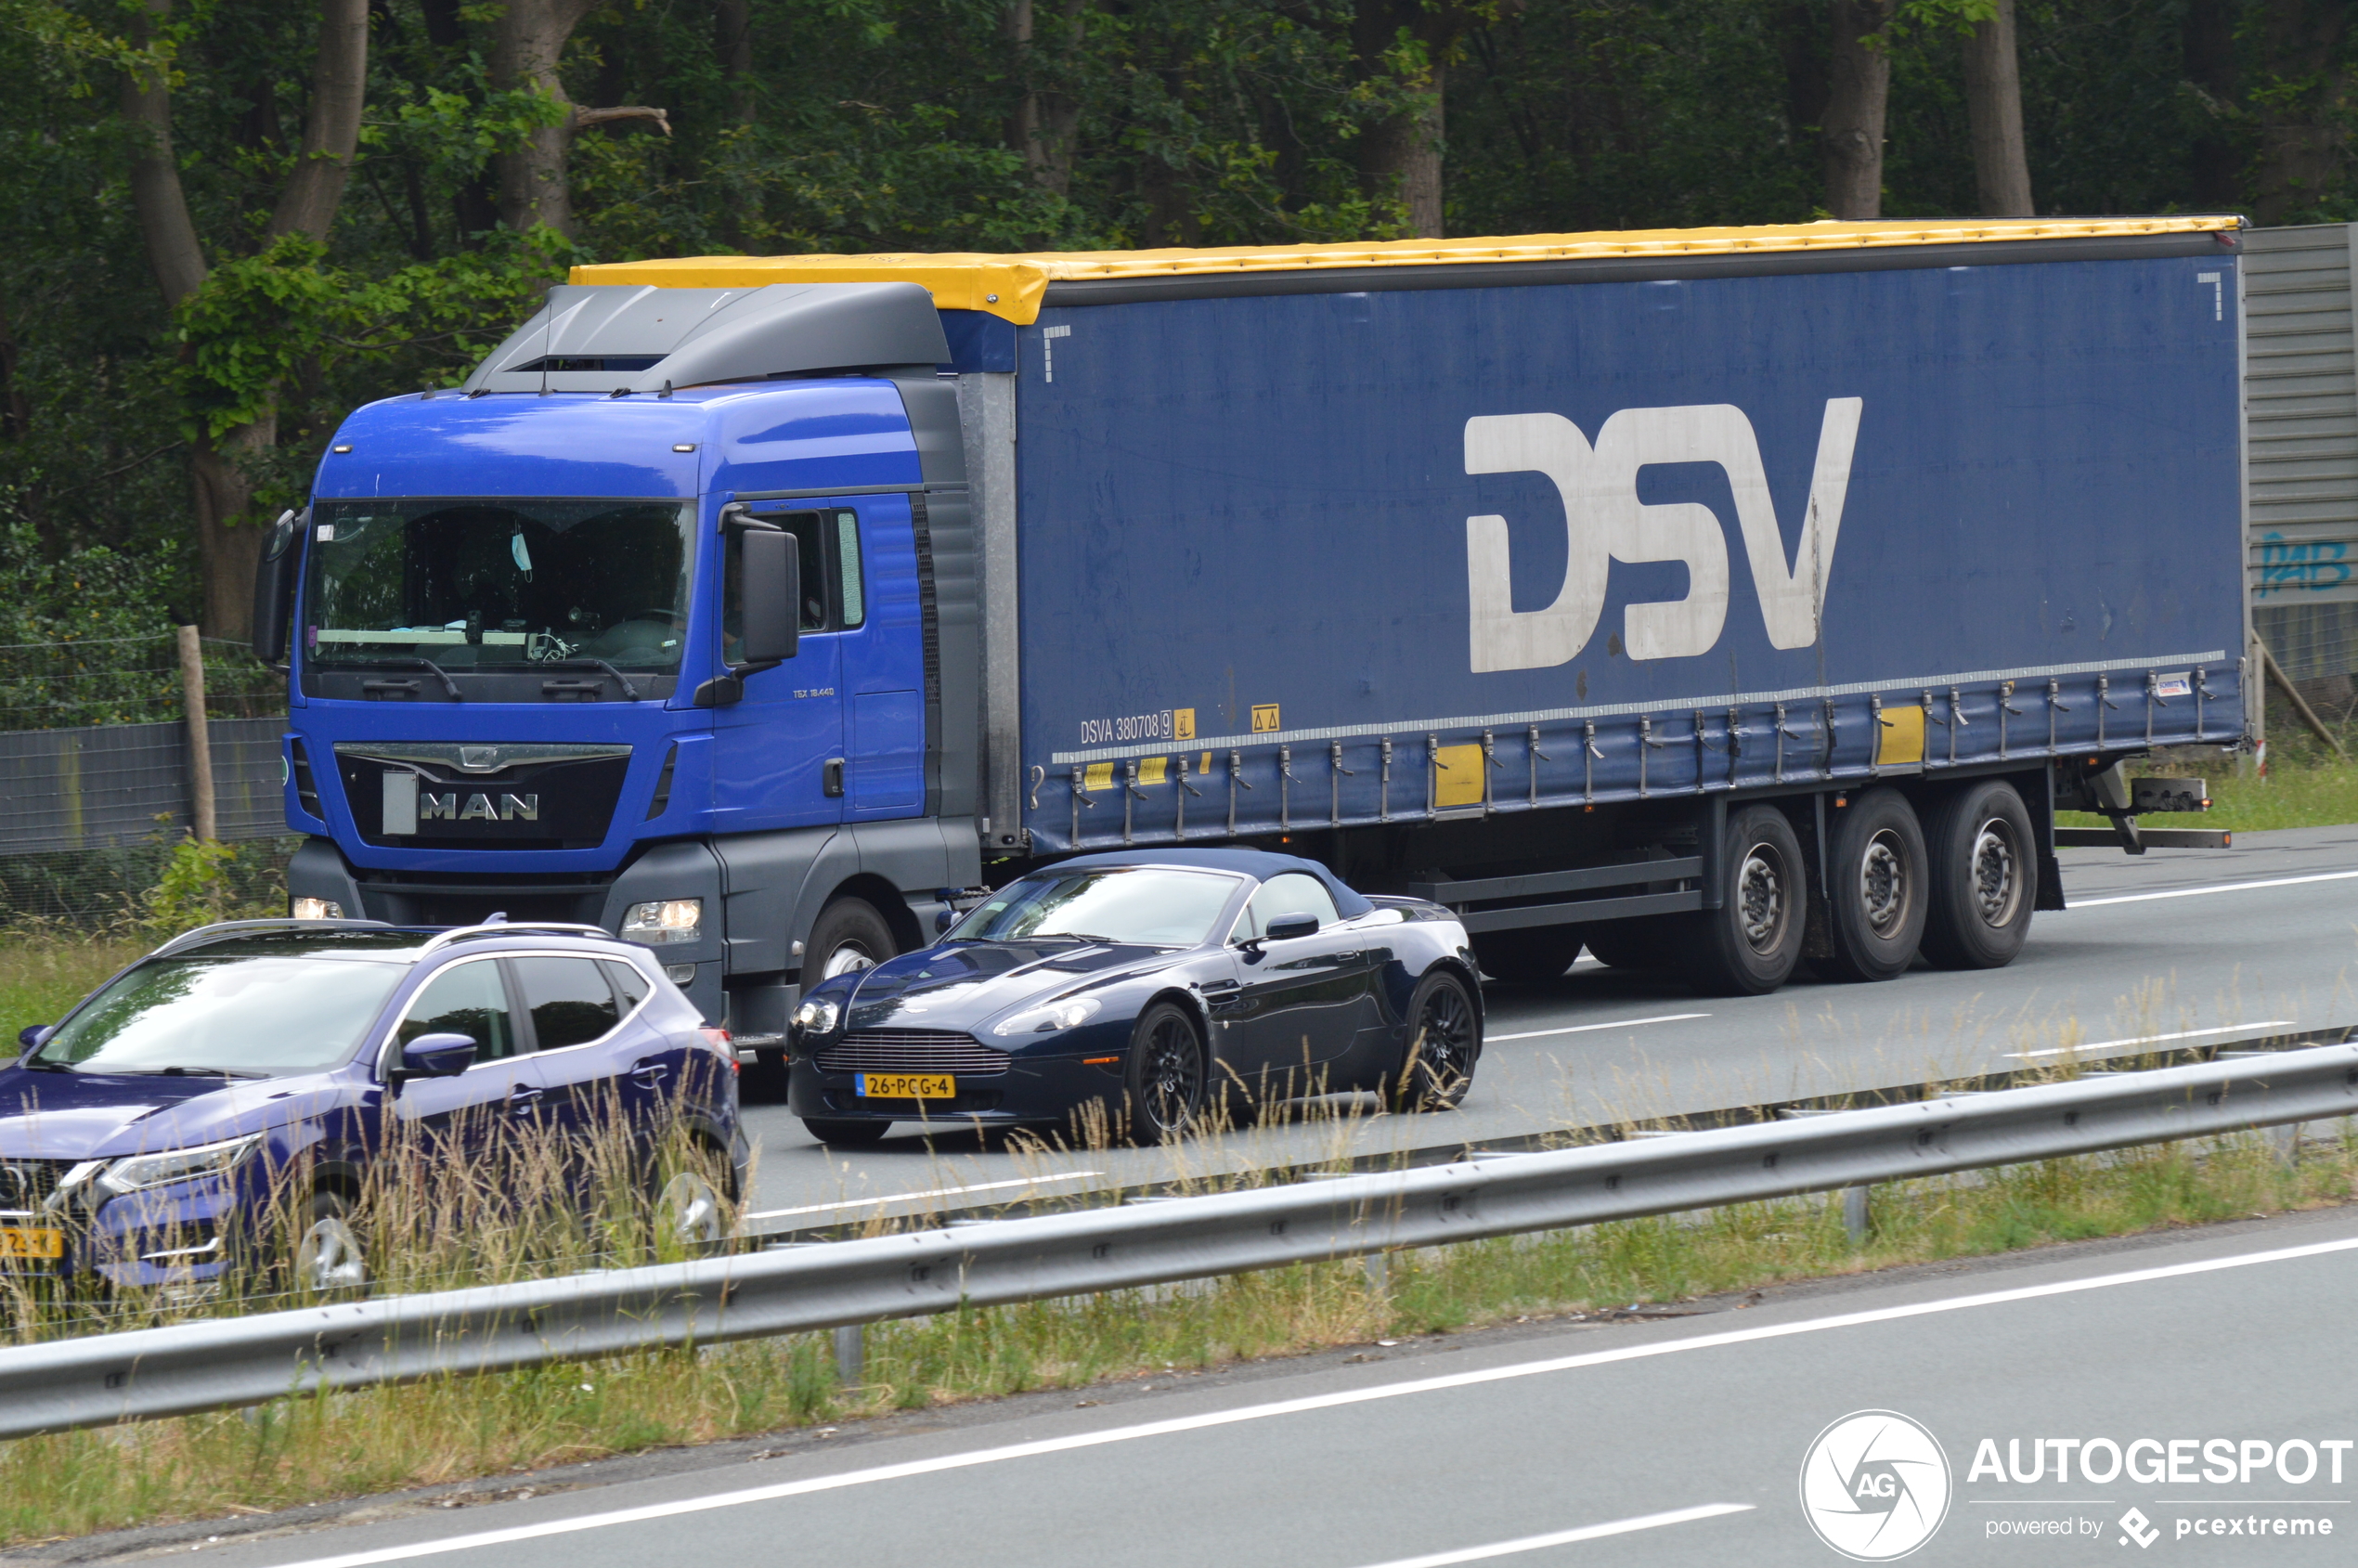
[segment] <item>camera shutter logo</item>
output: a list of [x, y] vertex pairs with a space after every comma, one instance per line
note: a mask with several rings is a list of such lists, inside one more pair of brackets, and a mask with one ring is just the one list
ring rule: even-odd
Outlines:
[[1823, 1430], [1811, 1444], [1801, 1468], [1800, 1493], [1805, 1516], [1819, 1537], [1841, 1555], [1860, 1562], [1887, 1562], [1906, 1556], [1930, 1538], [1943, 1522], [1950, 1502], [1952, 1484], [1949, 1462], [1937, 1441], [1919, 1423], [1896, 1412], [1868, 1409], [1845, 1416]]

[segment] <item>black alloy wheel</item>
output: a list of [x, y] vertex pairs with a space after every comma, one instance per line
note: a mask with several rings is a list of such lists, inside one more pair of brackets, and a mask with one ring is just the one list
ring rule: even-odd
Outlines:
[[1462, 1102], [1470, 1087], [1481, 1044], [1481, 1021], [1464, 980], [1453, 972], [1439, 968], [1425, 975], [1410, 1000], [1404, 1056], [1399, 1067], [1384, 1080], [1383, 1095], [1387, 1108], [1396, 1112], [1428, 1112], [1453, 1109]]
[[1853, 797], [1847, 807], [1837, 810], [1827, 870], [1830, 933], [1833, 951], [1825, 965], [1837, 978], [1875, 982], [1895, 978], [1908, 967], [1916, 955], [1925, 925], [1928, 901], [1925, 841], [1915, 812], [1905, 797], [1891, 788], [1875, 788]]
[[1925, 825], [1928, 896], [1922, 951], [1931, 964], [1951, 969], [1995, 968], [2010, 963], [2021, 950], [2028, 934], [2038, 895], [2038, 862], [2029, 814], [2015, 786], [2000, 779], [1963, 784], [1936, 806]]
[[803, 1122], [806, 1131], [820, 1143], [830, 1146], [857, 1147], [871, 1147], [882, 1141], [889, 1131], [890, 1123], [885, 1120], [804, 1118]]
[[1162, 1143], [1185, 1134], [1202, 1112], [1207, 1084], [1206, 1051], [1195, 1019], [1183, 1006], [1164, 1001], [1147, 1008], [1136, 1023], [1125, 1072], [1126, 1120], [1131, 1141], [1144, 1145]]
[[1548, 927], [1472, 934], [1471, 940], [1482, 972], [1494, 980], [1522, 984], [1545, 984], [1562, 978], [1582, 950], [1584, 935], [1578, 927]]
[[311, 1295], [366, 1294], [369, 1281], [366, 1248], [351, 1222], [352, 1206], [342, 1194], [322, 1190], [300, 1212], [303, 1229], [294, 1238], [288, 1262], [291, 1282], [298, 1292]]
[[1722, 907], [1688, 915], [1694, 937], [1683, 953], [1689, 980], [1706, 994], [1757, 995], [1773, 991], [1789, 978], [1801, 955], [1808, 897], [1797, 836], [1783, 813], [1771, 806], [1755, 805], [1732, 812], [1728, 820], [1722, 855]]

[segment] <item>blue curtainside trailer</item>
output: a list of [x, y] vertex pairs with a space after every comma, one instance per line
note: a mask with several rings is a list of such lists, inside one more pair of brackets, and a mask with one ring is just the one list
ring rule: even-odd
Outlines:
[[2057, 908], [2054, 810], [2098, 810], [2132, 852], [2157, 835], [2140, 817], [2203, 804], [2199, 784], [2129, 780], [2121, 764], [2157, 746], [2239, 745], [2246, 732], [2238, 254], [2234, 219], [1779, 228], [1110, 255], [717, 258], [585, 268], [458, 390], [373, 404], [337, 434], [308, 512], [283, 524], [258, 583], [258, 646], [292, 665], [289, 822], [314, 836], [290, 874], [300, 912], [460, 919], [488, 912], [590, 921], [656, 946], [704, 1007], [757, 1046], [779, 1043], [802, 983], [922, 941], [963, 893], [1073, 850], [1183, 842], [1283, 843], [1370, 888], [1419, 892], [1458, 909], [1494, 978], [1559, 976], [1585, 944], [1609, 962], [1675, 965], [1709, 989], [1768, 990], [1804, 956], [1852, 978], [2011, 959], [2036, 908]]

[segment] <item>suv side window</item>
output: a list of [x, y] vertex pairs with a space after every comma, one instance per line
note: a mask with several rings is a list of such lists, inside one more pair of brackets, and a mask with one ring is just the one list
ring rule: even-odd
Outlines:
[[631, 964], [619, 960], [600, 960], [601, 964], [620, 1000], [625, 1013], [636, 1008], [649, 993], [651, 987], [643, 975]]
[[514, 1056], [517, 1042], [498, 961], [486, 959], [455, 964], [442, 970], [414, 997], [396, 1032], [402, 1046], [427, 1033], [452, 1032], [469, 1035], [476, 1041], [478, 1062]]
[[615, 1028], [620, 1017], [615, 996], [597, 961], [588, 957], [535, 956], [511, 959], [522, 991], [523, 1005], [531, 1017], [538, 1049], [545, 1051], [594, 1041]]
[[1258, 938], [1264, 934], [1268, 922], [1283, 914], [1306, 912], [1316, 916], [1322, 929], [1338, 923], [1341, 919], [1328, 888], [1315, 877], [1304, 873], [1284, 873], [1263, 884], [1251, 897], [1231, 934], [1231, 943]]

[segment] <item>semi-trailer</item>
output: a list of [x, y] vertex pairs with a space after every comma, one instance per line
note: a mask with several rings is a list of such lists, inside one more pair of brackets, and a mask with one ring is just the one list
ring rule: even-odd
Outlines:
[[1545, 981], [1579, 954], [1672, 968], [1708, 991], [1765, 992], [1802, 964], [1853, 980], [2010, 961], [2038, 909], [2061, 909], [2055, 811], [2097, 810], [2132, 853], [2157, 836], [2141, 815], [2202, 805], [2199, 783], [2131, 781], [2123, 765], [2158, 746], [2242, 746], [2253, 699], [2245, 601], [2238, 220], [2171, 217], [1765, 227], [1094, 254], [713, 257], [584, 266], [463, 382], [361, 408], [333, 436], [307, 510], [281, 520], [256, 578], [256, 652], [291, 667], [287, 820], [308, 837], [288, 872], [293, 912], [416, 921], [579, 920], [644, 943], [743, 1047], [779, 1049], [802, 985], [923, 943], [971, 893], [1069, 852], [1225, 842], [1319, 858], [1361, 888], [1421, 894], [1458, 910], [1492, 978]]

